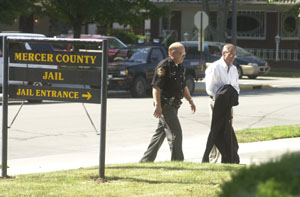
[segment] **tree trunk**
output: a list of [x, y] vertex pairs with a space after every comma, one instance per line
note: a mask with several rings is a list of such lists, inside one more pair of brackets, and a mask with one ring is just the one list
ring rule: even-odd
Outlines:
[[34, 31], [34, 15], [32, 14], [28, 16], [22, 15], [19, 17], [19, 31], [25, 33], [33, 33]]
[[81, 32], [81, 27], [82, 23], [77, 21], [73, 23], [73, 37], [76, 38], [80, 38]]
[[[83, 23], [76, 21], [77, 22], [73, 23], [73, 38], [80, 38], [81, 32], [81, 24]], [[76, 44], [74, 45], [73, 46], [73, 50], [75, 51], [79, 51], [79, 46], [80, 45]]]
[[106, 31], [105, 35], [111, 35], [112, 31], [112, 23], [108, 22], [110, 23], [107, 23], [106, 27]]
[[226, 38], [226, 34], [227, 22], [228, 14], [229, 4], [230, 0], [220, 0], [219, 3], [219, 7], [217, 17], [217, 24], [216, 33], [216, 37], [215, 41], [221, 42], [225, 42]]
[[217, 17], [216, 24], [215, 28], [212, 24], [211, 19], [211, 13], [209, 7], [208, 0], [203, 0], [203, 4], [204, 10], [208, 16], [209, 18], [209, 24], [207, 28], [209, 33], [212, 37], [213, 41], [224, 42], [225, 42], [226, 38], [226, 34], [227, 22], [229, 6], [230, 0], [219, 0], [219, 7], [217, 13]]
[[207, 28], [209, 33], [211, 36], [208, 36], [213, 38], [213, 40], [215, 40], [216, 34], [216, 28], [212, 25], [211, 18], [211, 14], [208, 3], [208, 0], [203, 0], [203, 4], [204, 10], [206, 13], [208, 17], [208, 24]]

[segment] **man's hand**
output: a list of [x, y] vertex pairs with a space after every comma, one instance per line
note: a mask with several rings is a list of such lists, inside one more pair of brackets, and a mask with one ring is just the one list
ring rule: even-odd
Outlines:
[[153, 112], [154, 117], [159, 118], [160, 118], [162, 114], [162, 110], [160, 96], [161, 96], [160, 93], [160, 88], [157, 86], [153, 86], [153, 88], [152, 92], [154, 101], [155, 109], [154, 114]]
[[192, 113], [195, 113], [196, 109], [196, 107], [193, 101], [188, 88], [186, 85], [184, 88], [184, 96], [185, 98], [189, 103], [191, 107]]
[[192, 113], [195, 113], [196, 111], [196, 107], [192, 99], [191, 98], [189, 102], [191, 107]]
[[154, 115], [153, 113], [154, 117], [159, 118], [160, 118], [162, 114], [162, 110], [161, 106], [156, 104], [155, 106]]

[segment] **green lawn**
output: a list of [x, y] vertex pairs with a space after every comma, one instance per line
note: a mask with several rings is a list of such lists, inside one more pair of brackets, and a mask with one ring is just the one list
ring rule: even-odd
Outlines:
[[243, 167], [243, 165], [207, 164], [184, 162], [159, 162], [155, 163], [130, 164], [114, 165], [107, 165], [105, 173], [106, 181], [104, 182], [98, 178], [98, 168], [91, 168], [56, 172], [52, 173], [45, 173], [29, 175], [22, 175], [9, 179], [0, 179], [0, 196], [12, 197], [19, 196], [72, 196], [115, 196], [117, 197], [122, 196], [126, 197], [131, 196], [176, 196], [180, 197], [185, 196], [216, 196], [220, 190], [220, 185], [225, 181], [230, 179], [230, 173], [238, 169]]
[[[231, 174], [242, 168], [249, 167], [245, 165], [227, 164], [207, 164], [187, 162], [156, 162], [154, 163], [140, 163], [112, 165], [106, 165], [104, 181], [98, 178], [98, 167], [86, 168], [75, 170], [61, 171], [49, 173], [45, 173], [25, 175], [20, 175], [10, 178], [0, 179], [0, 196], [10, 197], [21, 196], [62, 196], [66, 197], [81, 196], [110, 196], [114, 197], [141, 196], [157, 196], [161, 197], [176, 196], [180, 197], [185, 196], [206, 197], [217, 196], [220, 191], [220, 186], [226, 181], [231, 180]], [[268, 140], [291, 137], [300, 137], [300, 125], [293, 125], [291, 126], [282, 126], [236, 131], [236, 133], [239, 143]]]
[[292, 68], [271, 68], [271, 71], [265, 76], [281, 77], [287, 77], [296, 78], [300, 78], [300, 69]]
[[291, 125], [289, 126], [276, 126], [263, 128], [253, 129], [248, 129], [236, 131], [236, 135], [239, 143], [244, 143], [262, 141], [278, 139], [284, 138], [299, 137], [300, 137], [300, 125]]

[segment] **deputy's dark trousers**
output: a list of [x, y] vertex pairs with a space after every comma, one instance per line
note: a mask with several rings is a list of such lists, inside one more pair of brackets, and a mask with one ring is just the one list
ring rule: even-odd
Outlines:
[[171, 160], [173, 161], [177, 160], [178, 161], [183, 161], [184, 157], [182, 149], [182, 132], [179, 120], [177, 116], [178, 109], [172, 106], [168, 105], [164, 105], [162, 117], [159, 120], [158, 126], [152, 138], [147, 150], [142, 158], [140, 162], [152, 162], [156, 159], [157, 153], [163, 142], [166, 136], [168, 141], [170, 147], [171, 155]]

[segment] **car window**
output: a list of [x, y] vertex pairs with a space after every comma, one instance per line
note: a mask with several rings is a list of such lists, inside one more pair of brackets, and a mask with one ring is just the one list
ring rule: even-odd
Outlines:
[[[26, 42], [25, 44], [23, 43], [10, 43], [9, 50], [10, 48], [10, 53], [11, 53], [16, 50], [22, 50], [20, 51], [31, 50], [48, 51], [52, 51], [53, 49], [52, 45], [50, 44], [33, 43], [30, 43], [30, 44]], [[2, 48], [3, 44], [2, 43], [2, 38], [0, 41], [0, 57], [4, 56], [3, 55]]]
[[46, 51], [53, 50], [53, 48], [51, 44], [34, 43], [30, 43], [29, 45], [32, 51], [33, 50], [37, 50]]
[[23, 51], [26, 50], [30, 50], [47, 51], [53, 51], [53, 48], [51, 44], [32, 43], [30, 43], [30, 44], [26, 42], [27, 43], [11, 43], [10, 46], [10, 52], [14, 51], [15, 50], [19, 50]]
[[153, 50], [152, 48], [151, 57], [151, 61], [161, 61], [164, 57], [162, 53], [161, 49], [155, 48]]
[[25, 44], [23, 43], [10, 43], [9, 48], [9, 54], [11, 54], [14, 52], [12, 51], [18, 50], [25, 51], [26, 49]]
[[131, 54], [130, 49], [126, 48], [127, 49], [123, 49], [117, 50], [119, 51], [115, 53], [111, 59], [112, 62], [123, 61], [128, 61], [130, 54]]
[[239, 57], [246, 56], [253, 56], [253, 55], [244, 49], [240, 47], [237, 47], [237, 56], [241, 56]]
[[[123, 49], [127, 47], [126, 45], [117, 39], [113, 38], [108, 38], [108, 49], [110, 50], [119, 49]], [[99, 50], [101, 49], [101, 45], [89, 44], [79, 44], [78, 43], [77, 48], [85, 50]], [[74, 46], [70, 44], [66, 47], [67, 49], [68, 50], [73, 50]], [[64, 47], [58, 46], [54, 46], [57, 48], [62, 48]], [[91, 37], [90, 39], [95, 39]]]
[[109, 49], [120, 49], [125, 48], [125, 46], [121, 44], [121, 43], [114, 39], [109, 39]]
[[137, 62], [142, 63], [147, 63], [147, 61], [148, 55], [150, 51], [150, 48], [135, 48], [130, 51], [130, 53], [128, 53], [129, 57], [129, 61]]
[[209, 54], [215, 56], [219, 56], [217, 57], [221, 56], [222, 52], [221, 54], [221, 50], [219, 46], [209, 45], [208, 46], [208, 50]]
[[[97, 44], [76, 44], [76, 45], [78, 49], [89, 50], [98, 50], [102, 47], [95, 45]], [[70, 43], [67, 47], [67, 49], [72, 50], [74, 50], [74, 46], [71, 44]]]
[[[30, 43], [30, 44], [26, 42], [25, 44], [23, 43], [10, 43], [10, 50], [53, 50], [53, 48], [51, 44], [46, 44], [34, 43]], [[3, 43], [3, 37], [0, 37], [0, 57], [4, 56], [3, 55], [2, 51]]]
[[187, 46], [186, 49], [186, 55], [185, 59], [199, 59], [200, 57], [200, 52], [198, 51], [198, 47], [197, 45], [195, 46]]

